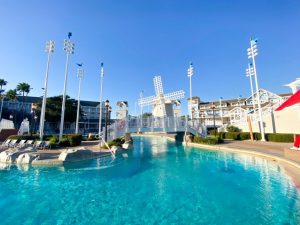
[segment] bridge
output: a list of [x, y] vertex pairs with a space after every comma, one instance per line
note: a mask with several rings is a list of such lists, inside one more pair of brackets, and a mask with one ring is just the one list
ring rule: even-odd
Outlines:
[[[199, 121], [194, 121], [188, 120], [187, 116], [183, 117], [156, 117], [150, 116], [152, 117], [145, 117], [143, 118], [139, 117], [135, 117], [127, 118], [120, 120], [115, 120], [112, 124], [107, 127], [107, 140], [112, 140], [125, 135], [125, 133], [168, 133], [183, 132], [190, 133], [194, 135], [207, 136], [206, 127], [199, 123]], [[104, 131], [105, 134], [105, 128]]]

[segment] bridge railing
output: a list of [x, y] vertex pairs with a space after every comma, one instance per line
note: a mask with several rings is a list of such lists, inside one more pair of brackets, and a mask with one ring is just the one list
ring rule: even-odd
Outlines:
[[185, 132], [185, 131], [193, 133], [195, 135], [205, 135], [206, 131], [205, 127], [198, 121], [191, 121], [186, 118], [188, 117], [143, 117], [145, 118], [137, 117], [127, 118], [119, 120], [115, 120], [113, 124], [109, 125], [107, 129], [107, 140], [112, 140], [119, 137], [124, 136], [127, 132], [131, 133], [140, 132]]

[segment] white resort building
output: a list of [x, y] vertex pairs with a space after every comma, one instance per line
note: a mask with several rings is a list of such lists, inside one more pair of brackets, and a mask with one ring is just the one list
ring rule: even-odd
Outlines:
[[[199, 97], [192, 97], [192, 104], [191, 111], [189, 108], [189, 116], [200, 123], [207, 126], [209, 129], [215, 127], [224, 129], [227, 125], [233, 125], [238, 127], [245, 131], [249, 131], [249, 123], [247, 119], [253, 123], [251, 125], [254, 132], [260, 132], [257, 99], [257, 92], [247, 98], [225, 99], [219, 98], [221, 99], [209, 102], [201, 101]], [[260, 100], [262, 111], [264, 128], [267, 133], [292, 133], [298, 129], [300, 133], [300, 128], [296, 128], [293, 119], [299, 119], [296, 108], [291, 108], [283, 112], [273, 111], [289, 97], [293, 94], [292, 93], [278, 94], [273, 93], [264, 89], [259, 89]], [[189, 105], [190, 103], [190, 99], [188, 99]], [[286, 119], [290, 117], [290, 120]]]

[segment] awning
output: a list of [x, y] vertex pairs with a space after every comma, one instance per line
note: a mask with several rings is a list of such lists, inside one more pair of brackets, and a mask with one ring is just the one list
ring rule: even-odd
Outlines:
[[300, 103], [300, 90], [297, 91], [297, 92], [290, 97], [284, 102], [276, 109], [275, 110], [275, 111], [279, 111], [287, 107]]

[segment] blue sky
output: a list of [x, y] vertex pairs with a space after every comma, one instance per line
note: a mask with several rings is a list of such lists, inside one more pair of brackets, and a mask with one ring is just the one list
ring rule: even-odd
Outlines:
[[[32, 1], [1, 0], [0, 5], [0, 76], [9, 82], [6, 89], [14, 88], [20, 82], [28, 82], [33, 88], [30, 95], [41, 96], [46, 66], [45, 41], [50, 40], [56, 41], [56, 48], [52, 58], [49, 76], [49, 96], [62, 94], [63, 89], [65, 54], [62, 49], [63, 41], [69, 31], [73, 33], [72, 40], [75, 44], [75, 54], [71, 56], [67, 93], [76, 99], [77, 94], [78, 80], [76, 76], [76, 62], [84, 62], [85, 76], [82, 87], [82, 100], [99, 100], [100, 84], [100, 64], [103, 60], [105, 67], [104, 90], [104, 99], [110, 99], [114, 108], [116, 100], [129, 100], [131, 114], [134, 114], [136, 101], [142, 89], [145, 96], [154, 95], [154, 90], [152, 78], [158, 74], [162, 76], [165, 92], [184, 89], [188, 98], [189, 82], [186, 72], [190, 61], [194, 63], [195, 72], [193, 79], [193, 94], [205, 101], [223, 98], [247, 97], [251, 94], [249, 81], [245, 76], [247, 61], [246, 50], [249, 46], [249, 37], [254, 36], [259, 38], [257, 65], [260, 86], [276, 93], [285, 93], [291, 91], [282, 85], [294, 80], [300, 72], [300, 1], [280, 0], [267, 1], [263, 0], [243, 1], [223, 0], [199, 1], [160, 1], [156, 0], [148, 1], [135, 0], [123, 1], [81, 1], [77, 0], [69, 1]], [[182, 111], [186, 112], [187, 105], [184, 99]]]

